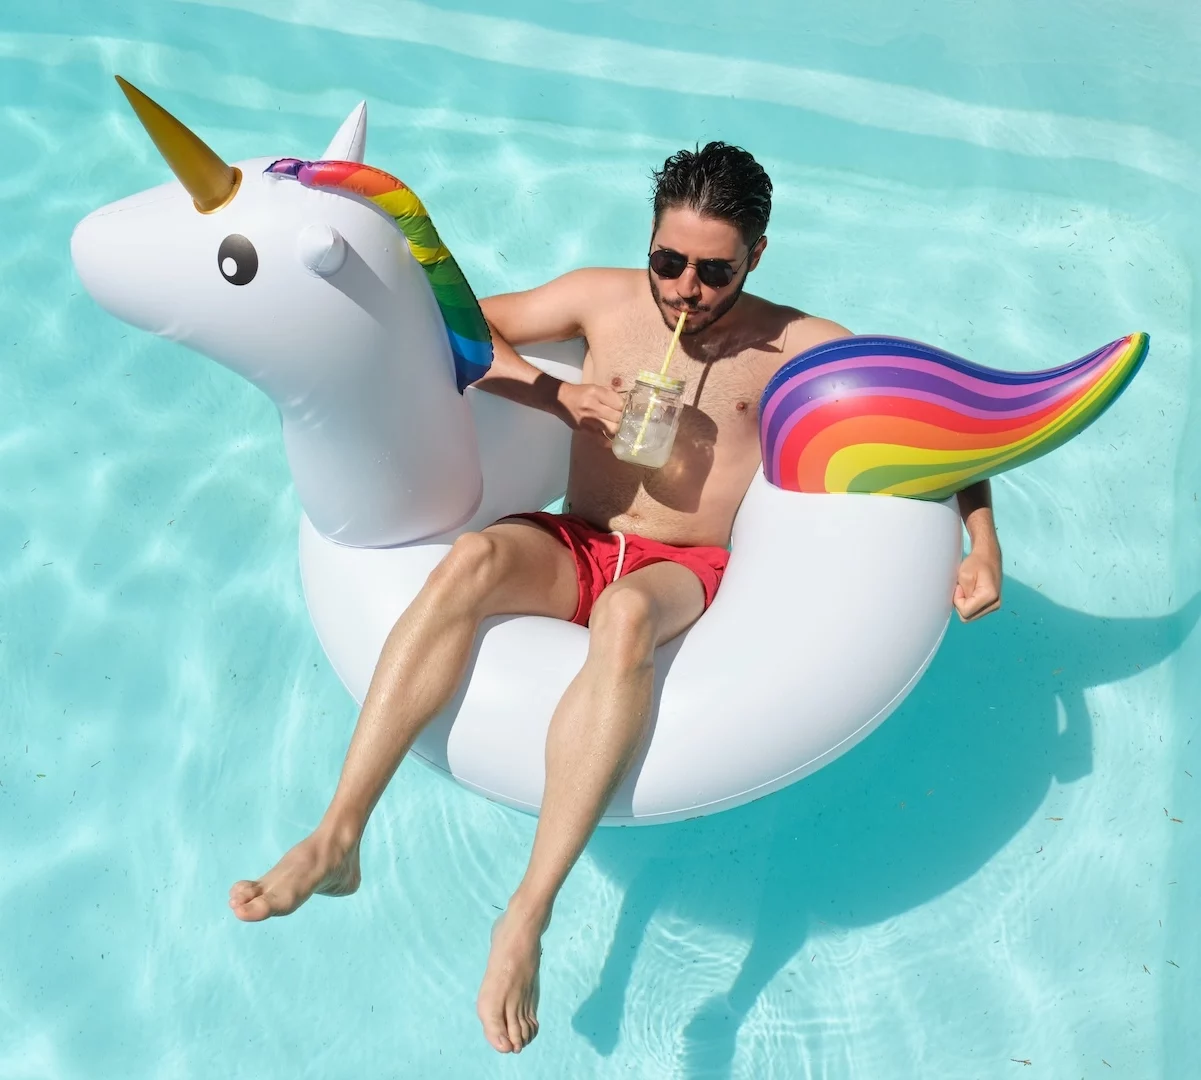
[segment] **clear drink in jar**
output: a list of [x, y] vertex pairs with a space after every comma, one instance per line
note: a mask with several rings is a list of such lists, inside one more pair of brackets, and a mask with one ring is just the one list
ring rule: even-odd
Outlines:
[[660, 468], [666, 463], [671, 453], [683, 404], [684, 380], [645, 370], [638, 373], [634, 386], [627, 396], [618, 432], [612, 442], [614, 454], [621, 460], [649, 468]]

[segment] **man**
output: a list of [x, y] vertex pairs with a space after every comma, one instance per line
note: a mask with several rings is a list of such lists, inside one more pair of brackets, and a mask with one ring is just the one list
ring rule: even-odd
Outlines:
[[[495, 363], [477, 387], [557, 415], [573, 429], [567, 515], [525, 514], [460, 537], [393, 628], [379, 659], [332, 802], [316, 831], [259, 880], [235, 883], [229, 900], [236, 916], [249, 922], [292, 912], [314, 892], [346, 896], [359, 886], [359, 846], [370, 812], [420, 730], [450, 700], [464, 674], [475, 636], [484, 617], [502, 614], [542, 615], [574, 621], [591, 629], [587, 659], [554, 712], [547, 738], [545, 791], [527, 871], [496, 926], [477, 1006], [487, 1039], [500, 1052], [520, 1051], [535, 1036], [540, 944], [556, 896], [639, 748], [650, 718], [655, 649], [700, 619], [720, 585], [735, 513], [760, 463], [757, 405], [766, 383], [783, 363], [812, 346], [850, 334], [843, 326], [752, 296], [743, 287], [765, 252], [771, 181], [748, 152], [714, 142], [701, 150], [674, 154], [655, 175], [654, 220], [647, 270], [595, 269], [578, 270], [531, 291], [488, 298], [481, 305], [495, 337]], [[658, 365], [682, 311], [688, 313], [672, 372], [687, 379], [687, 402], [670, 459], [655, 471], [618, 461], [609, 445], [637, 370]], [[998, 607], [1002, 567], [986, 482], [962, 492], [958, 500], [973, 545], [960, 570], [953, 603], [966, 621]], [[580, 337], [589, 343], [581, 385], [562, 383], [538, 371], [515, 354], [514, 344]]]

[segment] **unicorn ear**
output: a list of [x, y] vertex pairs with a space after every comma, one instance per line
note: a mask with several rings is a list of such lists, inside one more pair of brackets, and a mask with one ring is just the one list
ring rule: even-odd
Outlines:
[[358, 104], [345, 119], [322, 155], [322, 160], [335, 160], [360, 162], [364, 160], [366, 134], [366, 104], [364, 100]]

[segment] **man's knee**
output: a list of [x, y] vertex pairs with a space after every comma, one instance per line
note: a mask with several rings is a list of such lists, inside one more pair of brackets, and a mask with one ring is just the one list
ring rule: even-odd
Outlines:
[[499, 583], [504, 573], [504, 553], [496, 538], [486, 533], [469, 532], [461, 535], [454, 541], [449, 551], [430, 575], [429, 584], [436, 591], [474, 600], [486, 595]]
[[594, 605], [589, 623], [593, 647], [619, 665], [634, 667], [650, 662], [653, 656], [656, 633], [658, 607], [653, 597], [637, 588], [611, 588], [602, 592]]

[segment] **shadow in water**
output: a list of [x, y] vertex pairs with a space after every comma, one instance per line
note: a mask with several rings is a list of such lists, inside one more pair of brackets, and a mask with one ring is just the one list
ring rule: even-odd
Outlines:
[[1037, 811], [1052, 784], [1079, 780], [1092, 769], [1092, 729], [1084, 691], [1119, 680], [1170, 657], [1201, 617], [1201, 594], [1176, 614], [1154, 618], [1098, 618], [1057, 605], [1027, 585], [1009, 581], [1004, 609], [972, 627], [953, 625], [933, 666], [902, 708], [856, 749], [793, 787], [747, 807], [674, 826], [599, 831], [588, 852], [612, 879], [625, 885], [623, 909], [598, 985], [573, 1018], [573, 1025], [602, 1055], [611, 1052], [618, 1039], [628, 981], [649, 919], [658, 910], [751, 939], [750, 949], [731, 987], [700, 1010], [684, 1031], [688, 1077], [728, 1076], [739, 1027], [764, 988], [799, 951], [815, 925], [862, 926], [897, 916], [966, 881], [1006, 844]]

